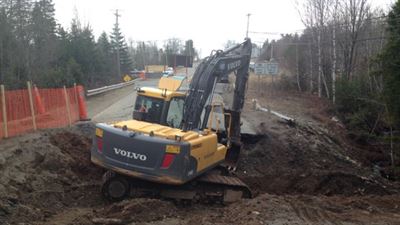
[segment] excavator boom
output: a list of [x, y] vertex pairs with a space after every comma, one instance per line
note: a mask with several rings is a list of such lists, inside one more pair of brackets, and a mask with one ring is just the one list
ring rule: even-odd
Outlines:
[[[248, 78], [248, 73], [251, 55], [252, 45], [250, 39], [246, 39], [244, 42], [225, 51], [217, 51], [212, 55], [204, 60], [198, 67], [194, 75], [190, 84], [189, 91], [185, 101], [183, 120], [183, 125], [182, 127], [184, 131], [206, 128], [210, 111], [209, 103], [213, 97], [215, 89], [217, 83], [223, 81], [227, 81], [227, 77], [230, 73], [235, 72], [236, 77], [233, 101], [231, 107], [224, 110], [230, 113], [231, 117], [231, 122], [228, 133], [230, 134], [229, 141], [231, 145], [226, 159], [229, 161], [229, 164], [234, 165], [237, 163], [241, 148], [240, 135], [240, 116], [244, 103], [246, 86]], [[204, 118], [200, 118], [203, 112], [203, 108], [205, 108]]]

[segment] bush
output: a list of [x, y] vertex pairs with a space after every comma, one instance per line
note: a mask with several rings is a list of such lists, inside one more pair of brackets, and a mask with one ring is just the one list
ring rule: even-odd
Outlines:
[[298, 90], [296, 79], [295, 80], [294, 76], [291, 76], [284, 73], [282, 73], [279, 80], [278, 85], [279, 88], [283, 90]]
[[[337, 84], [337, 94], [336, 109], [342, 119], [348, 128], [353, 131], [353, 134], [357, 134], [355, 138], [363, 140], [366, 139], [370, 140], [375, 138], [373, 137], [384, 130], [386, 126], [383, 120], [384, 118], [385, 108], [378, 96], [374, 96], [370, 94], [368, 89], [364, 86], [364, 82], [360, 80], [351, 81], [341, 80]], [[370, 132], [374, 131], [372, 135]]]

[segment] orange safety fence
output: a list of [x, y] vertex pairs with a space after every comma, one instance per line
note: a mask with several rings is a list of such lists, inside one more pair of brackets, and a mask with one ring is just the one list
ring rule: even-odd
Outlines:
[[[67, 126], [79, 120], [80, 120], [80, 106], [82, 103], [79, 98], [79, 90], [83, 90], [83, 87], [75, 88], [64, 88], [40, 89], [36, 87], [31, 87], [31, 98], [29, 94], [29, 88], [24, 90], [15, 90], [5, 91], [3, 96], [1, 92], [0, 105], [0, 138], [4, 138], [6, 135], [6, 131], [8, 131], [8, 137], [10, 137], [29, 132], [38, 129], [55, 128]], [[6, 110], [6, 117], [4, 116], [3, 111]], [[3, 102], [3, 97], [6, 100]], [[6, 124], [4, 121], [6, 118]]]

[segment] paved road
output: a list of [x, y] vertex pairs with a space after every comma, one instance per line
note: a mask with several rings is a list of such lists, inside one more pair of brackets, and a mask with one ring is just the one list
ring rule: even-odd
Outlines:
[[[113, 103], [109, 106], [100, 112], [92, 116], [92, 120], [95, 122], [109, 122], [123, 120], [132, 119], [132, 115], [134, 104], [136, 97], [136, 89], [140, 87], [156, 87], [158, 84], [158, 79], [150, 79], [152, 80], [141, 81], [137, 81], [134, 86], [129, 86], [129, 91], [122, 94], [125, 94], [116, 99], [115, 99]], [[108, 99], [102, 98], [99, 100], [94, 100], [95, 102], [91, 102], [92, 105], [97, 104], [104, 104], [100, 101], [109, 101]], [[114, 91], [118, 93], [118, 90]], [[91, 111], [89, 107], [89, 112]]]

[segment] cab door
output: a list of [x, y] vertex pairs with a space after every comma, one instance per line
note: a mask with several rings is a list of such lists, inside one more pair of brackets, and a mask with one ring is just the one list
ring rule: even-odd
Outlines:
[[168, 110], [167, 110], [165, 122], [166, 124], [167, 125], [173, 128], [180, 128], [182, 124], [183, 115], [184, 105], [185, 100], [184, 97], [174, 97], [170, 100], [169, 105]]

